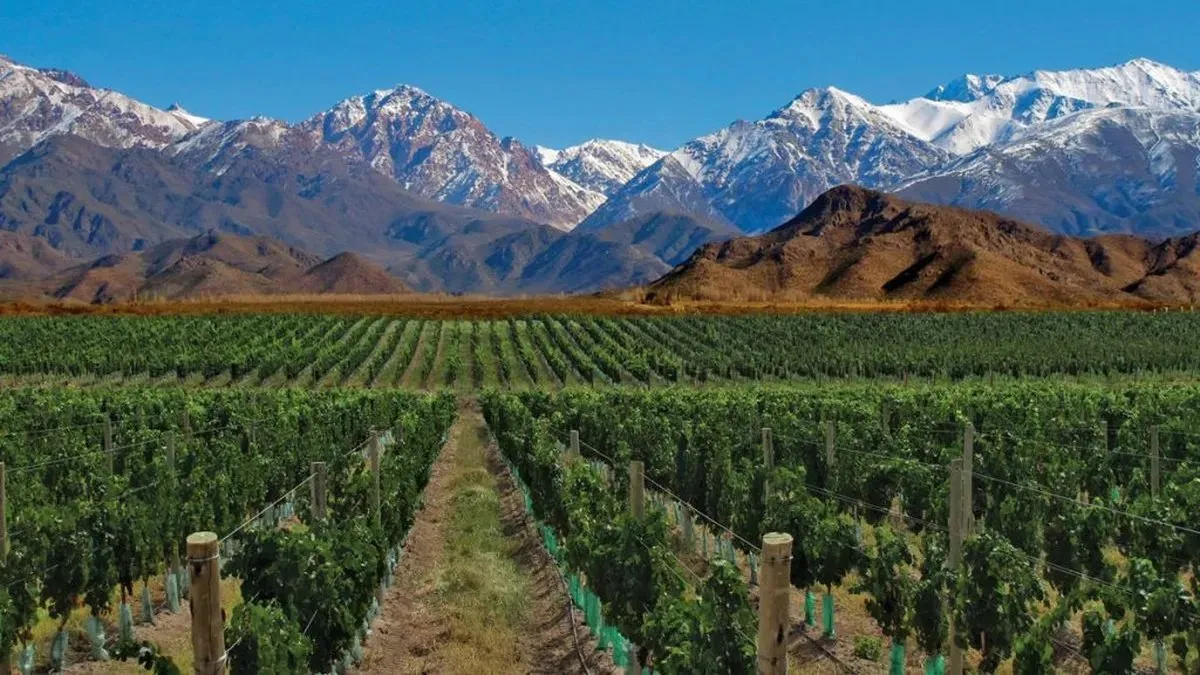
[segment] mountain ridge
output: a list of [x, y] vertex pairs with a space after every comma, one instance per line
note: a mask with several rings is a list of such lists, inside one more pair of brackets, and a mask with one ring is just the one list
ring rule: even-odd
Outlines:
[[855, 186], [840, 186], [827, 191], [793, 219], [764, 234], [703, 245], [683, 263], [646, 287], [645, 298], [653, 303], [686, 300], [752, 300], [793, 301], [820, 298], [855, 300], [951, 300], [979, 305], [1100, 304], [1117, 300], [1192, 304], [1200, 295], [1200, 263], [1195, 246], [1198, 234], [1156, 242], [1126, 235], [1108, 235], [1087, 239], [1065, 236], [991, 212], [915, 202]]

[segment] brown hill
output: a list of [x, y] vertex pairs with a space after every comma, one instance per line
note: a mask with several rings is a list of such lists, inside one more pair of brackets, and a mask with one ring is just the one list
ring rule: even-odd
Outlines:
[[339, 293], [368, 294], [405, 292], [405, 286], [378, 267], [353, 254], [342, 254], [327, 261], [268, 237], [252, 237], [208, 232], [193, 238], [170, 240], [138, 253], [105, 256], [86, 264], [76, 266], [23, 286], [19, 298], [43, 295], [58, 299], [100, 304], [133, 299], [177, 299], [293, 293], [314, 294]]
[[71, 260], [51, 246], [46, 240], [27, 235], [0, 230], [0, 280], [15, 280], [19, 281], [40, 278], [71, 264]]
[[1197, 235], [1155, 243], [1138, 237], [1118, 235], [1087, 239], [1052, 234], [1040, 228], [992, 213], [912, 202], [853, 186], [841, 186], [824, 193], [793, 220], [763, 235], [704, 245], [682, 264], [646, 288], [648, 300], [805, 300], [817, 297], [853, 300], [941, 300], [987, 305], [1078, 305], [1141, 301], [1193, 303], [1200, 294], [1200, 259], [1196, 257]]
[[333, 257], [313, 267], [288, 287], [291, 292], [330, 294], [350, 294], [361, 295], [406, 293], [408, 289], [398, 280], [378, 266], [355, 253], [346, 252]]

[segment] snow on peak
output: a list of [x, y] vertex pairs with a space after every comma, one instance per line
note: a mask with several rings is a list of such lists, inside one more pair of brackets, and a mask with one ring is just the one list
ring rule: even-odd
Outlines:
[[924, 97], [880, 107], [882, 112], [917, 136], [958, 154], [967, 154], [983, 146], [1013, 138], [1028, 127], [1085, 110], [1113, 106], [1127, 106], [1166, 110], [1200, 111], [1200, 76], [1143, 58], [1108, 67], [1057, 71], [1039, 70], [1023, 75], [1008, 77], [968, 75], [935, 89]]
[[208, 118], [192, 114], [176, 101], [170, 105], [166, 110], [177, 118], [189, 123], [198, 128], [212, 120]]
[[61, 69], [37, 69], [18, 64], [8, 59], [0, 59], [0, 117], [0, 147], [9, 150], [9, 154], [0, 154], [0, 165], [23, 151], [50, 137], [65, 134], [73, 134], [104, 147], [125, 148], [138, 146], [159, 149], [165, 148], [195, 131], [199, 126], [194, 120], [157, 108], [114, 91], [89, 86], [82, 78]]
[[991, 93], [999, 83], [1003, 82], [1005, 77], [997, 75], [978, 75], [968, 73], [944, 85], [940, 85], [926, 94], [924, 98], [936, 101], [955, 101], [967, 103], [977, 100]]
[[539, 145], [534, 145], [533, 149], [540, 163], [548, 168], [555, 162], [556, 162], [562, 151]]
[[588, 190], [608, 195], [625, 184], [638, 173], [657, 161], [665, 155], [664, 151], [642, 144], [602, 139], [591, 139], [583, 143], [560, 150], [555, 150], [537, 146], [535, 152], [540, 162], [545, 166]]

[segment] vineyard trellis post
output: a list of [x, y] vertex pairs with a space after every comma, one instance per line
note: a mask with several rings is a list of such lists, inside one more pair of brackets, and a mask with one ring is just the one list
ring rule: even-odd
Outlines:
[[836, 461], [836, 453], [835, 449], [836, 435], [836, 428], [833, 420], [827, 420], [823, 421], [825, 440], [825, 457], [827, 469], [830, 475], [829, 478], [832, 479], [832, 469]]
[[1157, 498], [1160, 492], [1160, 460], [1159, 427], [1156, 425], [1151, 427], [1150, 470], [1150, 475], [1151, 491], [1152, 497]]
[[787, 643], [789, 620], [790, 578], [793, 538], [790, 534], [773, 532], [763, 535], [761, 556], [759, 560], [759, 621], [757, 639], [757, 671], [766, 675], [780, 675], [788, 672]]
[[644, 462], [635, 460], [630, 462], [629, 467], [629, 489], [630, 511], [634, 518], [641, 520], [644, 516], [645, 505], [644, 502]]
[[[176, 438], [174, 433], [167, 431], [166, 436], [166, 452], [168, 491], [170, 495], [178, 495], [178, 482], [176, 468]], [[180, 567], [179, 547], [175, 541], [170, 547], [170, 557], [166, 562], [170, 571], [178, 574]]]
[[113, 442], [113, 432], [111, 416], [105, 414], [103, 425], [103, 451], [106, 459], [105, 461], [108, 474], [112, 475], [114, 471]]
[[[0, 561], [6, 561], [10, 547], [7, 519], [6, 474], [6, 463], [0, 460]], [[11, 672], [11, 650], [0, 652], [0, 671], [7, 673]]]
[[[963, 476], [964, 458], [957, 458], [951, 461], [949, 471], [949, 496], [948, 513], [949, 547], [946, 566], [951, 570], [957, 572], [961, 564], [964, 522], [963, 496], [964, 482]], [[950, 675], [961, 675], [963, 671], [963, 654], [956, 637], [956, 627], [952, 609], [955, 591], [952, 587], [948, 592], [947, 605], [951, 607], [949, 614], [949, 661], [947, 671]]]
[[6, 486], [6, 462], [0, 462], [0, 560], [6, 560], [10, 549], [10, 545], [8, 533], [7, 505]]
[[762, 436], [763, 468], [764, 472], [762, 500], [764, 511], [769, 500], [770, 492], [770, 476], [774, 466], [774, 457], [773, 432], [771, 428], [765, 427], [761, 430]]
[[191, 632], [194, 666], [194, 672], [200, 675], [223, 675], [226, 671], [226, 652], [224, 640], [224, 623], [220, 592], [219, 539], [215, 532], [198, 532], [188, 536], [186, 542], [188, 559], [191, 575], [190, 597], [191, 607]]
[[368, 457], [370, 470], [372, 475], [371, 498], [371, 505], [374, 522], [376, 526], [381, 526], [382, 520], [381, 502], [380, 449], [380, 436], [378, 432], [373, 430], [370, 435], [368, 446]]
[[190, 413], [185, 403], [182, 415], [182, 431], [185, 442], [191, 441], [192, 431], [190, 419]]
[[315, 461], [311, 463], [311, 470], [313, 475], [313, 479], [311, 485], [312, 514], [315, 521], [323, 521], [327, 516], [327, 500], [326, 491], [327, 475], [325, 462]]
[[973, 470], [975, 426], [969, 419], [964, 425], [963, 446], [963, 460], [961, 471], [962, 490], [960, 494], [960, 503], [963, 513], [960, 523], [961, 537], [969, 536], [975, 529], [973, 506]]
[[570, 443], [569, 446], [569, 451], [571, 458], [577, 458], [580, 454], [580, 438], [578, 430], [572, 429], [569, 436]]

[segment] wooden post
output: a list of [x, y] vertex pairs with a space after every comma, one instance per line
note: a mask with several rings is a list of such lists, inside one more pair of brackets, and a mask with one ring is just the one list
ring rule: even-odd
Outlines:
[[964, 515], [961, 522], [962, 534], [964, 538], [975, 531], [975, 520], [973, 512], [973, 466], [975, 427], [971, 421], [967, 421], [964, 428], [962, 476], [962, 484], [960, 498]]
[[191, 632], [193, 652], [194, 672], [198, 675], [223, 675], [226, 671], [226, 663], [224, 635], [224, 620], [220, 593], [219, 542], [217, 534], [210, 532], [198, 532], [188, 536], [186, 542], [191, 577], [190, 592], [191, 614]]
[[[7, 520], [6, 473], [6, 463], [0, 460], [0, 561], [6, 561], [10, 548]], [[11, 672], [11, 650], [0, 652], [0, 672], [7, 674]]]
[[835, 449], [836, 431], [835, 423], [831, 420], [824, 421], [825, 445], [825, 457], [827, 469], [831, 477], [833, 467], [836, 461]]
[[777, 675], [788, 673], [787, 642], [789, 621], [790, 577], [793, 538], [790, 534], [773, 532], [763, 535], [762, 554], [759, 560], [759, 623], [757, 639], [757, 672], [766, 675]]
[[381, 524], [381, 502], [380, 451], [380, 440], [378, 432], [372, 431], [368, 447], [368, 457], [370, 469], [372, 474], [371, 505], [374, 521], [377, 526]]
[[578, 430], [571, 430], [570, 433], [569, 455], [573, 458], [578, 458], [580, 454], [580, 439]]
[[773, 432], [771, 428], [764, 427], [761, 431], [762, 435], [762, 448], [764, 476], [762, 502], [763, 502], [764, 512], [770, 497], [770, 476], [774, 467], [774, 457]]
[[7, 513], [6, 480], [6, 462], [0, 462], [0, 560], [6, 560], [10, 549], [10, 543], [8, 534]]
[[[173, 495], [178, 494], [178, 485], [176, 467], [176, 439], [174, 433], [167, 431], [166, 436], [166, 452], [168, 487], [169, 493]], [[172, 537], [167, 540], [172, 541], [169, 558], [166, 562], [172, 572], [180, 572], [181, 565], [177, 541]]]
[[318, 521], [323, 521], [327, 516], [327, 504], [326, 491], [327, 475], [325, 462], [312, 462], [311, 467], [313, 478], [311, 484], [311, 492], [312, 514], [314, 519]]
[[1160, 492], [1160, 460], [1159, 429], [1157, 425], [1151, 427], [1150, 473], [1150, 477], [1152, 497], [1157, 498]]
[[[963, 536], [962, 518], [963, 514], [962, 502], [963, 480], [962, 476], [964, 460], [960, 458], [951, 460], [949, 474], [949, 506], [948, 510], [949, 548], [946, 564], [948, 569], [958, 570], [961, 564]], [[949, 615], [949, 661], [947, 671], [950, 675], [961, 675], [963, 671], [963, 657], [961, 648], [957, 647], [955, 622], [952, 611]], [[953, 590], [949, 590], [948, 605], [953, 599]]]
[[103, 438], [103, 449], [106, 459], [107, 470], [111, 476], [114, 472], [113, 439], [113, 434], [111, 416], [106, 415], [104, 419]]
[[641, 520], [644, 516], [645, 511], [644, 490], [644, 462], [635, 460], [630, 462], [629, 467], [629, 488], [630, 510], [634, 518]]

